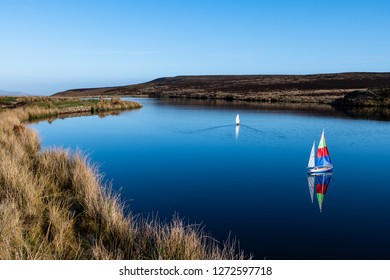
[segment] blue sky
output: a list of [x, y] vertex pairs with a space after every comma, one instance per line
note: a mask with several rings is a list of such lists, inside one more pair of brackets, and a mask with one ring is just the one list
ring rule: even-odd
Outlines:
[[49, 94], [71, 88], [123, 85], [141, 82], [164, 76], [207, 74], [298, 74], [361, 71], [390, 72], [390, 1], [314, 1], [279, 1], [241, 0], [232, 1], [204, 0], [118, 1], [0, 0], [0, 89], [23, 91], [35, 94]]

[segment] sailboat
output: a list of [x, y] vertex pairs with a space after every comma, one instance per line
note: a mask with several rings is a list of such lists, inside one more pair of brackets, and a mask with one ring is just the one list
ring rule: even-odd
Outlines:
[[239, 114], [237, 114], [236, 119], [236, 125], [239, 126], [240, 125], [240, 121]]
[[333, 168], [333, 166], [331, 162], [330, 155], [327, 146], [324, 133], [323, 129], [320, 141], [318, 146], [317, 155], [315, 155], [315, 141], [313, 144], [311, 151], [307, 168], [307, 172], [310, 174], [327, 173], [331, 172]]

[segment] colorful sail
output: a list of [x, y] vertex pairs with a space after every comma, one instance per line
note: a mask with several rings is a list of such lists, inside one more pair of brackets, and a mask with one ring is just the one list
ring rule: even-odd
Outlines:
[[321, 137], [320, 142], [318, 146], [317, 156], [316, 161], [316, 166], [320, 167], [332, 165], [329, 153], [326, 142], [325, 136], [323, 130]]
[[322, 211], [322, 207], [325, 196], [326, 193], [332, 176], [328, 174], [324, 174], [322, 175], [316, 175], [315, 177], [315, 181], [316, 193], [319, 206], [321, 213]]

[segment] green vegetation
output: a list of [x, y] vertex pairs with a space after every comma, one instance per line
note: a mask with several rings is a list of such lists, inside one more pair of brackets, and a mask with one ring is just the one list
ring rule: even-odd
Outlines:
[[142, 106], [140, 103], [131, 101], [123, 101], [118, 97], [94, 99], [86, 99], [62, 97], [39, 97], [34, 96], [30, 97], [5, 97], [0, 100], [0, 110], [3, 110], [15, 108], [25, 108], [28, 112], [28, 118], [24, 121], [31, 121], [37, 119], [53, 117], [57, 117], [65, 115], [75, 114], [79, 113], [92, 114], [117, 111], [124, 110], [141, 108]]
[[16, 102], [16, 97], [4, 96], [0, 96], [0, 104], [11, 104], [12, 102]]
[[[62, 149], [41, 150], [39, 137], [34, 131], [24, 126], [22, 123], [44, 117], [61, 115], [61, 106], [69, 106], [55, 101], [34, 100], [25, 102], [52, 102], [45, 108], [35, 103], [33, 107], [25, 106], [14, 109], [6, 109], [0, 112], [0, 259], [243, 259], [243, 253], [236, 249], [235, 241], [220, 244], [208, 236], [197, 226], [185, 225], [177, 216], [168, 224], [159, 222], [155, 219], [144, 219], [131, 214], [125, 217], [124, 207], [119, 198], [103, 181], [95, 166], [81, 153]], [[125, 106], [119, 99], [95, 101], [94, 110], [120, 109]]]
[[[1, 97], [0, 102], [1, 108], [5, 109], [9, 108], [32, 107], [36, 107], [39, 109], [57, 109], [59, 114], [73, 113], [77, 111], [94, 113], [108, 111], [131, 109], [141, 108], [142, 106], [140, 103], [131, 101], [123, 101], [118, 97], [91, 99], [86, 99], [63, 97], [40, 97], [33, 96], [29, 97]], [[38, 119], [40, 114], [35, 114]]]

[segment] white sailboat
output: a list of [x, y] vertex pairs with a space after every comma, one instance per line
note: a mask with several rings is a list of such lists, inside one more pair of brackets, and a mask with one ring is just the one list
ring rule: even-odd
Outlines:
[[331, 162], [330, 155], [327, 146], [323, 129], [317, 151], [317, 155], [315, 155], [315, 145], [313, 144], [311, 152], [307, 169], [308, 174], [314, 174], [327, 173], [332, 171], [333, 167], [332, 163]]
[[239, 126], [240, 125], [240, 121], [239, 114], [237, 114], [236, 119], [236, 125]]

